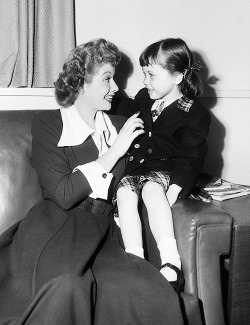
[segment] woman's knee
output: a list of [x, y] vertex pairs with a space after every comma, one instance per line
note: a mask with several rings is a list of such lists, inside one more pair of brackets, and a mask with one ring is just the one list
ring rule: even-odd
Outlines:
[[88, 270], [83, 276], [79, 276], [76, 274], [65, 274], [61, 275], [56, 278], [52, 279], [50, 283], [54, 288], [59, 290], [60, 294], [66, 295], [70, 295], [75, 293], [79, 291], [84, 292], [85, 290], [89, 293], [94, 284], [94, 278], [92, 272], [93, 271]]

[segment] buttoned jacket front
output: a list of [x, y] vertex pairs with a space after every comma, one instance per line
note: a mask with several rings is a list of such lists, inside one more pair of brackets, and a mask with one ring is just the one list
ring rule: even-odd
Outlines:
[[171, 176], [171, 184], [176, 184], [187, 191], [191, 189], [198, 175], [203, 168], [204, 160], [207, 150], [207, 146], [206, 139], [208, 132], [211, 119], [209, 113], [196, 99], [187, 113], [177, 107], [177, 100], [163, 110], [155, 122], [152, 122], [151, 112], [151, 108], [154, 102], [149, 96], [146, 89], [142, 89], [136, 96], [130, 111], [134, 113], [140, 110], [140, 117], [144, 120], [145, 133], [134, 140], [129, 152], [128, 162], [125, 174], [136, 175], [144, 174], [150, 170], [159, 171], [169, 171]]

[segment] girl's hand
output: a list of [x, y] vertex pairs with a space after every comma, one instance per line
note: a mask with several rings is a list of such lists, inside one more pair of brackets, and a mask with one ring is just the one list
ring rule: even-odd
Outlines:
[[143, 123], [142, 119], [138, 118], [139, 112], [130, 117], [126, 122], [123, 127], [120, 131], [115, 141], [111, 147], [110, 149], [111, 149], [120, 157], [121, 157], [126, 153], [134, 139], [139, 135], [145, 132]]
[[175, 184], [171, 184], [169, 187], [169, 188], [166, 194], [168, 201], [170, 206], [172, 207], [174, 203], [175, 203], [178, 198], [178, 196], [180, 192], [182, 189], [181, 187]]

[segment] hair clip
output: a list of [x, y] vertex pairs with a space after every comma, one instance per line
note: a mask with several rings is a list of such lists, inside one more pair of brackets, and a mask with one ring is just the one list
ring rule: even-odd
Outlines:
[[184, 70], [183, 74], [185, 79], [186, 77], [188, 81], [190, 79], [193, 72], [193, 71], [197, 71], [198, 73], [202, 68], [206, 68], [200, 63], [202, 62], [199, 61], [195, 62], [190, 66], [188, 68], [184, 69]]
[[205, 68], [201, 63], [200, 61], [196, 61], [198, 62], [194, 62], [191, 66], [192, 67], [188, 67], [192, 70], [193, 72], [193, 70], [198, 72], [203, 68]]

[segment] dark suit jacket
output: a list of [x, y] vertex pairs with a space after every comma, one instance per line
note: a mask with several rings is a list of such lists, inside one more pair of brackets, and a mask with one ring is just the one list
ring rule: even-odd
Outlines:
[[171, 172], [171, 184], [176, 184], [183, 188], [182, 196], [186, 196], [193, 186], [198, 175], [202, 170], [207, 149], [206, 139], [208, 132], [211, 119], [209, 113], [196, 99], [188, 112], [177, 108], [177, 101], [166, 107], [154, 123], [152, 121], [151, 112], [151, 108], [154, 102], [149, 96], [146, 89], [142, 89], [137, 94], [130, 110], [130, 114], [140, 111], [140, 116], [144, 121], [145, 130], [146, 132], [135, 140], [130, 149], [127, 167], [125, 173], [128, 174], [143, 174], [151, 170], [157, 171], [162, 170]]
[[[81, 145], [58, 148], [57, 145], [61, 136], [63, 126], [60, 111], [59, 109], [54, 111], [41, 111], [35, 116], [32, 125], [32, 165], [37, 171], [44, 198], [50, 199], [64, 209], [69, 210], [78, 205], [90, 200], [88, 197], [92, 190], [85, 176], [79, 170], [73, 173], [74, 168], [80, 165], [96, 160], [98, 157], [98, 150], [92, 138], [88, 137]], [[112, 171], [114, 177], [110, 189], [111, 193], [124, 172], [125, 166], [125, 159], [120, 159], [114, 167]], [[111, 120], [118, 132], [122, 127], [126, 119], [121, 116], [114, 116], [110, 115]], [[92, 200], [96, 205], [99, 201], [104, 202], [104, 200]]]

